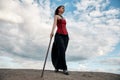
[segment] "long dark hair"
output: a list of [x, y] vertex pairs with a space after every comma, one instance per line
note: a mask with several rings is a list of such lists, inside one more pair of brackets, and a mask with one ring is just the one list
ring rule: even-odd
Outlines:
[[57, 7], [54, 14], [57, 15], [58, 15], [59, 11], [59, 7], [60, 8], [65, 6], [61, 5]]

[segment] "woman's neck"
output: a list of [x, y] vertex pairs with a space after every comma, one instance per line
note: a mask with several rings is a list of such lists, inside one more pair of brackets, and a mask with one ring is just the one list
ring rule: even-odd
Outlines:
[[62, 13], [57, 14], [62, 18], [63, 18]]
[[57, 13], [60, 15], [62, 15], [62, 13]]

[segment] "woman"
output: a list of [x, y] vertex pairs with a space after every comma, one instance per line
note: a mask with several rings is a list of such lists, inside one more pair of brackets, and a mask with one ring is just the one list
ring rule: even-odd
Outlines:
[[51, 55], [53, 65], [55, 68], [55, 72], [58, 72], [60, 68], [62, 71], [63, 69], [63, 73], [67, 75], [69, 75], [68, 70], [67, 72], [67, 68], [65, 54], [67, 47], [69, 39], [68, 33], [66, 27], [66, 21], [63, 17], [62, 15], [64, 12], [64, 6], [62, 5], [58, 7], [55, 11], [54, 21], [52, 29], [50, 36], [50, 38], [52, 38], [54, 34], [54, 30], [57, 25], [57, 31], [56, 31], [54, 40], [52, 48]]

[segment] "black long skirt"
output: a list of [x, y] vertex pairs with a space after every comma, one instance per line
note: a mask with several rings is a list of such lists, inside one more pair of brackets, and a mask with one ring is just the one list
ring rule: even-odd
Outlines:
[[69, 36], [67, 35], [65, 35], [57, 33], [55, 35], [54, 41], [52, 47], [51, 55], [52, 61], [52, 63], [56, 70], [57, 69], [67, 70], [66, 59], [65, 54], [68, 44], [69, 40]]

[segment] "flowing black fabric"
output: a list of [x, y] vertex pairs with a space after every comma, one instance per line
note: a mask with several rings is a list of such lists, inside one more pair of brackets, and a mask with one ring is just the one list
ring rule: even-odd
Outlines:
[[65, 35], [57, 33], [55, 35], [54, 41], [52, 47], [51, 55], [52, 61], [52, 63], [56, 70], [57, 69], [67, 70], [66, 59], [65, 54], [68, 44], [69, 40], [69, 36], [67, 35]]

